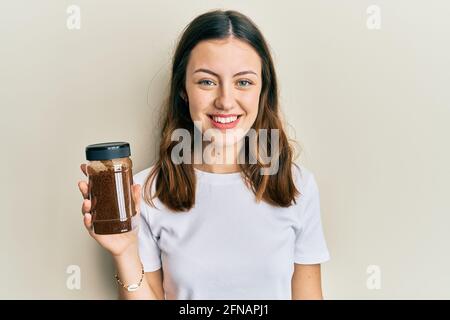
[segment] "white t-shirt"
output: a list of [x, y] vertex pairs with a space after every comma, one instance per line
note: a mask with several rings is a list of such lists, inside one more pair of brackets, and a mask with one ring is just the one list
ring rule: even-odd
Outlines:
[[[326, 261], [330, 258], [322, 229], [318, 188], [313, 174], [302, 166], [293, 166], [294, 180], [301, 194], [296, 204], [286, 208], [274, 207], [264, 202], [256, 203], [254, 193], [246, 187], [239, 173], [219, 174], [196, 170], [197, 184], [195, 207], [187, 212], [174, 213], [165, 208], [158, 198], [153, 200], [157, 208], [150, 207], [145, 201], [141, 201], [141, 216], [139, 232], [139, 253], [145, 272], [151, 272], [163, 268], [164, 279], [163, 283], [166, 299], [170, 300], [181, 299], [235, 299], [239, 300], [256, 299], [291, 299], [291, 282], [295, 264], [318, 264]], [[143, 185], [151, 167], [134, 175], [134, 183]]]

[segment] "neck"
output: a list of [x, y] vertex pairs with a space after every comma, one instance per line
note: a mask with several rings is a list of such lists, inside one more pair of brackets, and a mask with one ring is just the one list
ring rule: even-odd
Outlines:
[[235, 173], [240, 171], [239, 165], [235, 164], [226, 165], [224, 164], [219, 165], [211, 164], [194, 164], [194, 168], [198, 169], [199, 170], [208, 172], [213, 173]]
[[204, 171], [214, 173], [232, 173], [239, 172], [240, 168], [238, 162], [238, 155], [243, 143], [244, 142], [238, 142], [234, 144], [218, 146], [213, 143], [204, 142], [202, 150], [202, 163], [198, 164], [193, 164], [194, 168]]

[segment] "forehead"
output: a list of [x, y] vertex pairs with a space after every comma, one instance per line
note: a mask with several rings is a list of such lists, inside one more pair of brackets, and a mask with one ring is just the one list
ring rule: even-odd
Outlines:
[[260, 74], [261, 66], [260, 56], [252, 46], [241, 40], [235, 38], [219, 39], [200, 41], [191, 52], [188, 64], [188, 70], [193, 71], [199, 68], [207, 68], [218, 73], [237, 73], [237, 72], [250, 69]]

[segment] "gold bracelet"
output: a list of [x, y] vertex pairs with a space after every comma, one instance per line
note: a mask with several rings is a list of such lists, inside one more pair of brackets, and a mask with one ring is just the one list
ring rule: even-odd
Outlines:
[[142, 271], [141, 273], [141, 277], [138, 283], [128, 285], [124, 285], [122, 281], [120, 279], [118, 275], [119, 274], [115, 274], [115, 278], [120, 285], [125, 289], [130, 292], [132, 292], [138, 290], [142, 283], [144, 276], [144, 268], [141, 262]]

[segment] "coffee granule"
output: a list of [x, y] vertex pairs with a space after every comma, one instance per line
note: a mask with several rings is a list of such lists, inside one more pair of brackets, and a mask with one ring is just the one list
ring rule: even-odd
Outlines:
[[134, 227], [132, 221], [135, 214], [135, 205], [132, 195], [131, 186], [133, 183], [132, 168], [122, 167], [119, 172], [115, 171], [111, 160], [101, 161], [105, 166], [106, 170], [94, 171], [92, 168], [89, 173], [89, 182], [91, 205], [91, 211], [94, 230], [95, 234], [113, 234], [131, 231]]

